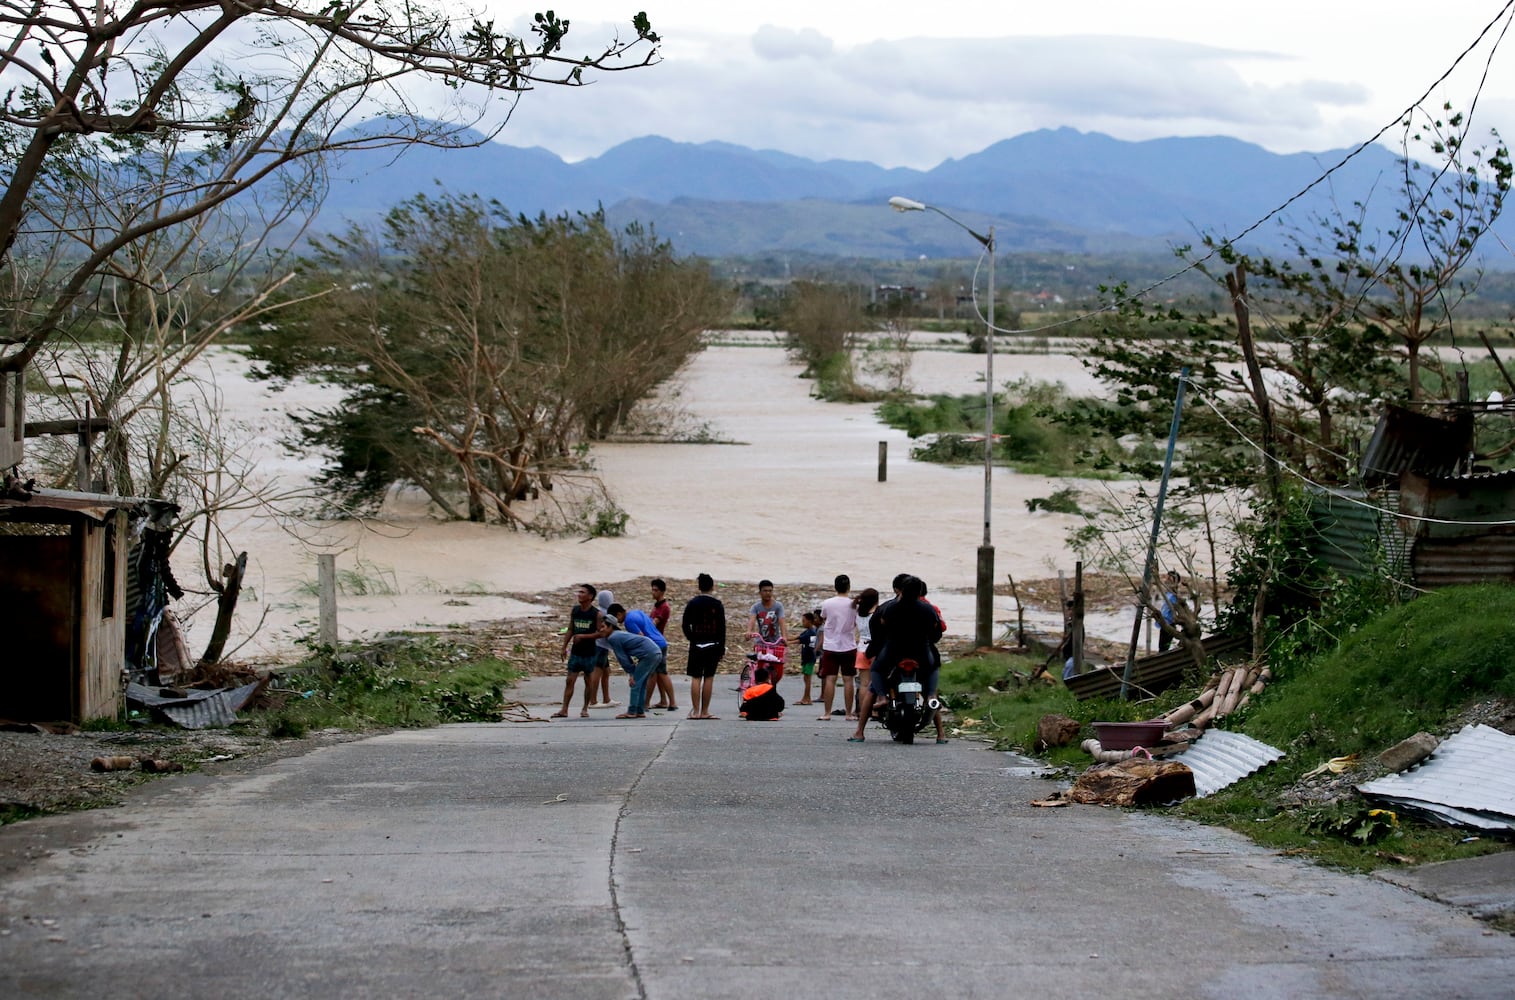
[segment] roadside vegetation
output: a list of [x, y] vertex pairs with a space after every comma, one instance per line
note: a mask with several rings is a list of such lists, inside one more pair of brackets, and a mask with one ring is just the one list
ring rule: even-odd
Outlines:
[[520, 671], [471, 642], [445, 637], [400, 634], [371, 644], [334, 649], [315, 646], [295, 667], [279, 671], [269, 692], [267, 707], [251, 716], [273, 737], [302, 737], [313, 731], [335, 728], [350, 730], [423, 727], [462, 722], [499, 722], [507, 689], [520, 675]]
[[[1507, 848], [1503, 839], [1430, 823], [1403, 812], [1376, 810], [1352, 787], [1377, 776], [1372, 761], [1378, 753], [1423, 730], [1443, 739], [1473, 721], [1499, 722], [1515, 714], [1515, 666], [1507, 652], [1515, 646], [1515, 586], [1491, 585], [1451, 588], [1385, 608], [1383, 594], [1370, 584], [1342, 582], [1314, 616], [1277, 635], [1268, 658], [1276, 678], [1250, 705], [1225, 720], [1224, 728], [1251, 736], [1284, 752], [1284, 757], [1214, 795], [1168, 807], [1173, 814], [1230, 827], [1266, 846], [1355, 871], [1473, 856]], [[1149, 719], [1191, 698], [1202, 679], [1198, 674], [1153, 701], [1077, 700], [1061, 683], [1025, 682], [1042, 659], [993, 655], [961, 658], [943, 666], [942, 689], [964, 733], [1076, 772], [1090, 765], [1090, 757], [1076, 745], [1038, 750], [1035, 725], [1046, 713], [1062, 714], [1084, 723]], [[1334, 760], [1343, 771], [1309, 774]]]

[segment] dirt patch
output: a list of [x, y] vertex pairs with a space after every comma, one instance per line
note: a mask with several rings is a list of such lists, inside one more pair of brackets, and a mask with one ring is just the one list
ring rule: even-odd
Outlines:
[[227, 729], [183, 730], [157, 726], [118, 731], [84, 731], [66, 734], [39, 732], [0, 732], [0, 822], [34, 815], [119, 805], [133, 789], [163, 776], [145, 772], [135, 763], [129, 770], [97, 772], [90, 765], [96, 757], [126, 756], [136, 759], [164, 760], [183, 765], [186, 772], [229, 773], [274, 759], [300, 754], [322, 745], [360, 738], [370, 734], [326, 731], [300, 739], [273, 739], [253, 731], [262, 725], [256, 719]]

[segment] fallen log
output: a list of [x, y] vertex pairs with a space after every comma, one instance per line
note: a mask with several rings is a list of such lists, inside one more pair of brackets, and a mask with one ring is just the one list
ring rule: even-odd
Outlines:
[[1181, 762], [1137, 758], [1117, 763], [1092, 767], [1081, 774], [1068, 794], [1070, 800], [1083, 804], [1097, 804], [1123, 806], [1162, 804], [1195, 795], [1196, 787], [1192, 770]]

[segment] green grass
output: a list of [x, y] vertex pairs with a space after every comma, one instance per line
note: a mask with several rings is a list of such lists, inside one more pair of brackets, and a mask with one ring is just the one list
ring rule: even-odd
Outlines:
[[490, 722], [499, 720], [506, 687], [520, 675], [514, 667], [466, 642], [443, 636], [400, 636], [363, 648], [348, 647], [337, 651], [319, 650], [292, 670], [281, 673], [274, 696], [275, 705], [263, 719], [268, 735], [278, 737], [300, 737], [311, 731], [326, 728], [358, 729], [396, 727], [423, 727], [452, 722]]
[[[1134, 721], [1148, 719], [1187, 700], [1189, 696], [1177, 690], [1160, 701], [1130, 702], [1098, 700], [1078, 701], [1061, 682], [1025, 681], [1043, 661], [1039, 657], [1002, 654], [969, 655], [943, 664], [939, 686], [942, 696], [965, 731], [992, 741], [997, 749], [1033, 754], [1035, 750], [1037, 723], [1046, 714], [1062, 714], [1083, 723], [1086, 728], [1071, 747], [1053, 748], [1042, 755], [1052, 763], [1081, 768], [1091, 763], [1089, 757], [1078, 747], [1078, 742], [1095, 734], [1089, 724], [1095, 721]], [[991, 684], [1004, 693], [992, 693]], [[976, 720], [973, 725], [964, 725], [966, 719]]]
[[1256, 702], [1227, 725], [1284, 751], [1286, 756], [1254, 775], [1206, 799], [1185, 803], [1179, 812], [1196, 819], [1227, 825], [1264, 845], [1352, 870], [1367, 870], [1393, 863], [1422, 863], [1472, 856], [1503, 848], [1496, 837], [1470, 838], [1467, 829], [1430, 826], [1406, 815], [1391, 826], [1369, 823], [1365, 804], [1356, 800], [1325, 807], [1280, 805], [1280, 797], [1308, 771], [1329, 759], [1356, 754], [1363, 760], [1422, 730], [1444, 737], [1456, 727], [1456, 717], [1471, 704], [1491, 698], [1515, 698], [1515, 586], [1485, 585], [1444, 589], [1390, 609], [1342, 636], [1339, 643], [1319, 655], [1281, 664], [1281, 674]]
[[1515, 586], [1488, 585], [1445, 589], [1391, 609], [1346, 637], [1332, 652], [1290, 667], [1243, 718], [1246, 733], [1294, 752], [1326, 758], [1353, 753], [1376, 752], [1423, 729], [1437, 729], [1469, 703], [1490, 696], [1515, 697]]
[[[1291, 657], [1287, 641], [1274, 646], [1275, 682], [1224, 725], [1284, 751], [1286, 756], [1210, 797], [1189, 800], [1169, 811], [1176, 815], [1231, 828], [1272, 849], [1363, 872], [1387, 865], [1457, 859], [1505, 849], [1502, 840], [1463, 829], [1427, 825], [1408, 815], [1372, 814], [1373, 805], [1353, 797], [1332, 805], [1295, 805], [1290, 794], [1305, 773], [1331, 758], [1357, 754], [1365, 760], [1421, 730], [1447, 736], [1466, 707], [1491, 698], [1515, 697], [1515, 586], [1487, 585], [1445, 589], [1384, 610], [1364, 621], [1361, 602], [1326, 609], [1315, 627], [1338, 637], [1321, 652]], [[1060, 685], [1035, 684], [991, 695], [990, 682], [999, 687], [1010, 669], [1028, 675], [1038, 661], [1000, 656], [962, 658], [944, 666], [941, 689], [959, 719], [979, 720], [966, 731], [980, 733], [1000, 748], [1033, 753], [1036, 721], [1051, 711], [1085, 722], [1150, 718], [1191, 697], [1199, 682], [1193, 677], [1160, 700], [1133, 704], [1095, 700], [1078, 702]], [[1040, 754], [1050, 763], [1081, 771], [1092, 763], [1077, 745]], [[1298, 648], [1319, 648], [1313, 641]]]

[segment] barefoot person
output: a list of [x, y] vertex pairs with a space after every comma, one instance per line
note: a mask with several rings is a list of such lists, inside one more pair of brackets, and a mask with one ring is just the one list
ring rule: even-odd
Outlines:
[[818, 610], [806, 611], [802, 616], [803, 629], [796, 639], [801, 651], [801, 669], [804, 685], [803, 697], [796, 704], [801, 706], [813, 704], [812, 689], [817, 653], [819, 648], [821, 632], [821, 614]]
[[561, 654], [566, 659], [567, 675], [561, 709], [550, 718], [567, 718], [577, 678], [582, 673], [585, 679], [582, 717], [588, 718], [598, 659], [595, 638], [600, 626], [600, 610], [595, 604], [595, 588], [589, 584], [580, 584], [576, 591], [577, 603], [570, 613], [570, 619]]
[[[598, 639], [596, 643], [597, 655], [596, 672], [590, 676], [594, 690], [591, 695], [589, 708], [602, 708], [617, 707], [619, 703], [611, 699], [610, 688], [610, 647], [604, 639]], [[612, 592], [608, 590], [599, 590], [594, 598], [602, 617], [607, 613], [613, 602]]]
[[823, 712], [817, 721], [829, 721], [832, 716], [838, 676], [844, 678], [844, 698], [845, 716], [851, 718], [854, 714], [854, 679], [857, 673], [857, 609], [850, 597], [850, 579], [845, 573], [835, 577], [834, 583], [835, 595], [823, 602], [820, 609], [825, 628], [821, 636], [818, 671], [821, 681], [821, 697]]
[[[666, 637], [671, 616], [671, 606], [666, 597], [666, 582], [658, 577], [650, 582], [652, 602], [650, 617], [659, 634]], [[655, 685], [659, 696], [657, 702], [651, 706], [654, 710], [677, 711], [676, 694], [668, 672], [666, 650], [665, 646], [665, 655], [648, 684]], [[652, 692], [649, 688], [649, 701]]]
[[681, 630], [689, 645], [687, 674], [690, 678], [690, 719], [717, 719], [710, 712], [714, 676], [726, 649], [726, 619], [723, 603], [713, 595], [714, 581], [710, 575], [701, 572], [697, 579], [699, 594], [687, 603], [682, 615]]

